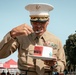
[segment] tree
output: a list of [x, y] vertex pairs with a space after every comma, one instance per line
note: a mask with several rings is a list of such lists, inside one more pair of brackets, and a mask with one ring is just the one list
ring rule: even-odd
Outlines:
[[67, 64], [73, 65], [75, 68], [76, 62], [76, 33], [74, 34], [72, 34], [68, 36], [68, 39], [67, 39], [65, 44], [64, 47], [65, 52], [66, 56], [66, 61], [70, 63]]

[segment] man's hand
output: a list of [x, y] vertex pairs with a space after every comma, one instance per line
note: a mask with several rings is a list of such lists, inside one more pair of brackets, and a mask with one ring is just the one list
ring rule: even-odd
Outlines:
[[10, 31], [10, 35], [14, 38], [17, 36], [23, 35], [27, 35], [26, 36], [34, 32], [33, 31], [32, 27], [30, 27], [30, 26], [26, 24], [23, 24], [14, 28]]
[[43, 60], [45, 65], [51, 66], [50, 67], [55, 65], [56, 63], [57, 65], [57, 57], [56, 56], [52, 56], [56, 58], [52, 60]]
[[44, 64], [50, 66], [54, 66], [55, 65], [57, 61], [55, 60], [46, 60], [45, 59]]

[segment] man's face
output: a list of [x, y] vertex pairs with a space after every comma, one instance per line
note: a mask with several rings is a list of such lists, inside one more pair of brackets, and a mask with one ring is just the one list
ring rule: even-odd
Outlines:
[[45, 22], [31, 22], [33, 29], [37, 36], [41, 36], [46, 30], [47, 26], [49, 22], [49, 20]]

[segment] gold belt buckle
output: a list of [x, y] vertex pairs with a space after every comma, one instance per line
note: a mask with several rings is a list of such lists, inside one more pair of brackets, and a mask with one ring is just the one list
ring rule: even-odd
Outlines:
[[59, 75], [64, 75], [64, 73], [59, 73]]

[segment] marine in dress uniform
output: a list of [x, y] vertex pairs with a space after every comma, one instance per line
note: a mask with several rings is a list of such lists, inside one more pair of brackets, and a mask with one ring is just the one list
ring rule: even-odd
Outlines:
[[[59, 38], [54, 35], [46, 30], [47, 27], [49, 23], [49, 13], [52, 9], [53, 11], [53, 6], [48, 4], [42, 3], [38, 3], [34, 4], [27, 4], [29, 5], [25, 6], [25, 9], [29, 11], [30, 13], [30, 20], [32, 27], [30, 27], [30, 26], [26, 24], [22, 24], [17, 27], [14, 28], [5, 35], [3, 39], [0, 43], [0, 59], [6, 58], [7, 57], [13, 53], [17, 50], [18, 50], [18, 69], [19, 69], [21, 74], [26, 75], [51, 75], [52, 73], [52, 71], [58, 72], [60, 72], [58, 73], [63, 72], [64, 69], [66, 64], [64, 49], [63, 50], [62, 44]], [[57, 57], [56, 58], [55, 63], [53, 63], [54, 61], [47, 60], [35, 59], [32, 58], [27, 56], [27, 54], [33, 54], [34, 50], [34, 47], [36, 44], [44, 46], [51, 46], [53, 49], [53, 56]]]

